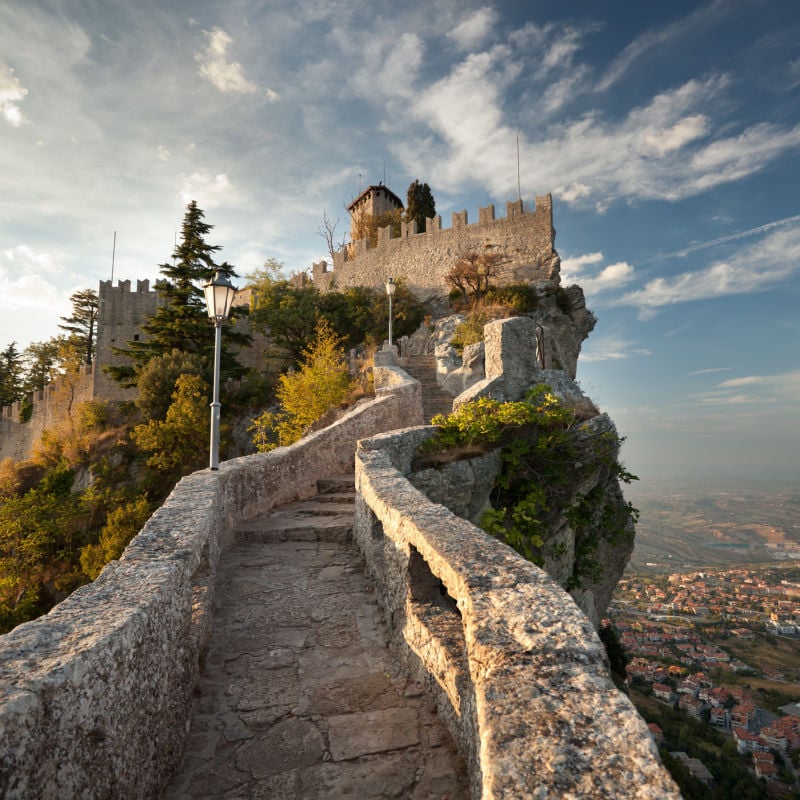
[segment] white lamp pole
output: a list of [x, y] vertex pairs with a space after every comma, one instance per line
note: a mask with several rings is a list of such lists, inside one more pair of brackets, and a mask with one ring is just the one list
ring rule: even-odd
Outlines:
[[221, 339], [222, 324], [229, 315], [236, 289], [225, 274], [218, 270], [215, 274], [213, 279], [203, 286], [206, 300], [208, 314], [215, 327], [215, 344], [213, 390], [213, 401], [211, 405], [210, 470], [217, 470], [219, 462], [218, 454], [219, 450], [220, 405], [219, 398]]
[[393, 312], [392, 304], [396, 286], [391, 276], [385, 284], [386, 292], [389, 299], [389, 315], [388, 338], [389, 346], [392, 347], [392, 334]]

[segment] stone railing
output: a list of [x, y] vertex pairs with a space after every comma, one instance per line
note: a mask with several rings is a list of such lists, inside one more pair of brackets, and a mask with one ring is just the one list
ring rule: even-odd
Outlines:
[[610, 679], [604, 649], [590, 622], [573, 601], [547, 574], [445, 507], [433, 504], [406, 480], [416, 447], [434, 431], [428, 426], [362, 440], [356, 455], [357, 506], [354, 535], [376, 584], [389, 627], [409, 663], [427, 682], [469, 767], [472, 798], [636, 798], [640, 800], [679, 800], [680, 794], [661, 763], [647, 727], [627, 697], [617, 690]]
[[78, 590], [47, 615], [0, 637], [0, 796], [7, 798], [157, 798], [177, 765], [185, 739], [202, 648], [208, 636], [218, 560], [238, 522], [296, 498], [313, 495], [318, 477], [352, 470], [357, 440], [383, 431], [419, 424], [422, 420], [419, 384], [389, 367], [380, 373], [378, 397], [359, 406], [335, 423], [287, 448], [222, 463], [218, 472], [204, 470], [185, 477], [127, 548], [121, 560], [108, 564], [96, 581]]

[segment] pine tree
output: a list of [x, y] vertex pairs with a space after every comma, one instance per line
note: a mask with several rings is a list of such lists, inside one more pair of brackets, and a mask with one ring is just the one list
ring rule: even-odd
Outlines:
[[70, 343], [78, 350], [85, 355], [84, 363], [91, 366], [96, 336], [96, 325], [98, 306], [98, 295], [93, 289], [85, 289], [74, 293], [69, 297], [73, 307], [73, 311], [71, 317], [60, 317], [65, 324], [57, 326], [69, 334]]
[[436, 215], [435, 200], [427, 183], [421, 184], [417, 179], [408, 187], [407, 194], [407, 201], [405, 213], [405, 217], [406, 221], [416, 220], [417, 224], [417, 233], [423, 233], [426, 229], [426, 218], [432, 218]]
[[16, 349], [16, 342], [12, 341], [0, 354], [0, 406], [6, 406], [18, 401], [24, 396], [22, 356]]
[[[208, 244], [204, 238], [214, 227], [205, 223], [203, 211], [192, 200], [187, 207], [182, 227], [181, 240], [174, 250], [173, 261], [161, 264], [159, 269], [164, 277], [155, 287], [162, 301], [142, 327], [143, 339], [127, 343], [128, 348], [114, 348], [117, 354], [126, 356], [132, 363], [128, 365], [107, 367], [107, 371], [115, 379], [128, 386], [134, 385], [140, 370], [155, 356], [161, 356], [176, 350], [189, 353], [196, 353], [209, 360], [213, 359], [214, 337], [213, 327], [208, 319], [202, 287], [218, 271], [230, 278], [238, 276], [234, 268], [226, 262], [215, 264], [214, 255], [221, 247]], [[225, 377], [238, 377], [244, 373], [244, 369], [230, 352], [223, 346], [221, 370]], [[224, 345], [250, 346], [251, 336], [227, 327], [223, 339]]]

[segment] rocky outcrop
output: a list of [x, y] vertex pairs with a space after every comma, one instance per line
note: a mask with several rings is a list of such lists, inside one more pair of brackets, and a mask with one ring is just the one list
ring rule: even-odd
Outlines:
[[[523, 316], [535, 324], [533, 338], [525, 340], [525, 347], [514, 347], [515, 358], [524, 359], [519, 369], [549, 369], [561, 371], [574, 380], [576, 376], [577, 362], [582, 344], [596, 324], [596, 319], [586, 307], [582, 289], [575, 285], [564, 289], [552, 281], [539, 281], [536, 285], [539, 307]], [[434, 354], [437, 362], [437, 377], [442, 388], [452, 395], [457, 396], [491, 374], [497, 374], [497, 369], [491, 365], [485, 365], [485, 343], [464, 346], [461, 356], [451, 342], [457, 327], [467, 319], [466, 314], [454, 314], [422, 327], [410, 337], [404, 337], [402, 352], [406, 355]]]
[[[618, 478], [619, 437], [611, 419], [600, 411], [564, 371], [540, 369], [536, 349], [538, 325], [531, 317], [518, 317], [492, 322], [485, 326], [486, 377], [454, 400], [454, 409], [479, 397], [490, 397], [501, 402], [522, 400], [529, 389], [538, 384], [547, 384], [563, 406], [573, 410], [577, 423], [568, 430], [564, 450], [567, 455], [552, 486], [542, 483], [547, 492], [547, 510], [537, 534], [544, 543], [535, 549], [542, 568], [563, 588], [569, 592], [596, 628], [633, 550], [635, 532], [628, 505], [621, 491]], [[458, 515], [479, 524], [483, 513], [490, 507], [489, 498], [500, 470], [500, 454], [431, 467], [409, 474], [411, 484]]]

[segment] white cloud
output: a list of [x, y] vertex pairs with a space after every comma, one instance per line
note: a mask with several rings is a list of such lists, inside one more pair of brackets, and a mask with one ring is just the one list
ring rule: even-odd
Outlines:
[[670, 277], [659, 277], [651, 280], [642, 288], [625, 295], [614, 304], [639, 306], [643, 310], [650, 310], [677, 303], [764, 290], [774, 287], [800, 271], [800, 224], [789, 228], [782, 228], [772, 232], [760, 241], [739, 251], [726, 262], [717, 262], [704, 269], [686, 272]]
[[606, 290], [619, 288], [633, 280], [635, 271], [633, 267], [625, 262], [619, 262], [606, 266], [602, 269], [591, 274], [586, 272], [585, 267], [589, 265], [597, 265], [603, 261], [603, 256], [601, 252], [596, 252], [572, 258], [564, 259], [561, 263], [561, 278], [563, 284], [579, 283], [587, 296]]
[[179, 195], [184, 206], [193, 200], [204, 210], [212, 209], [223, 205], [227, 205], [226, 200], [231, 194], [233, 188], [226, 174], [211, 175], [207, 173], [195, 172], [185, 177]]
[[[424, 50], [423, 40], [414, 32], [406, 32], [399, 36], [393, 31], [376, 33], [359, 43], [359, 52], [351, 54], [360, 62], [354, 70], [350, 84], [357, 94], [373, 102], [381, 102], [387, 98], [400, 97], [411, 97], [413, 93], [413, 85], [423, 62]], [[348, 42], [346, 47], [352, 47], [352, 43]]]
[[565, 274], [569, 275], [569, 280], [573, 281], [578, 280], [583, 271], [585, 265], [597, 264], [603, 261], [603, 252], [595, 252], [575, 257], [565, 258], [561, 262], [561, 275], [564, 280]]
[[740, 135], [717, 140], [695, 154], [689, 163], [690, 173], [697, 176], [687, 180], [686, 187], [692, 194], [720, 184], [737, 180], [757, 172], [778, 156], [789, 150], [800, 146], [800, 123], [791, 129], [782, 129], [775, 125], [764, 123], [760, 123], [746, 129]]
[[33, 273], [59, 274], [62, 269], [60, 262], [60, 257], [49, 253], [37, 252], [27, 245], [20, 245], [0, 252], [0, 268], [4, 276], [23, 277], [28, 274]]
[[228, 61], [227, 56], [227, 50], [234, 40], [229, 34], [219, 28], [214, 28], [210, 31], [203, 31], [208, 41], [207, 49], [194, 57], [200, 66], [199, 73], [222, 92], [251, 93], [259, 90], [256, 85], [245, 78], [241, 63]]
[[5, 120], [14, 127], [19, 127], [25, 119], [19, 106], [19, 102], [23, 100], [28, 93], [14, 74], [14, 70], [0, 58], [0, 110]]
[[491, 33], [497, 20], [497, 13], [492, 7], [485, 7], [476, 11], [461, 22], [458, 26], [447, 34], [455, 41], [461, 49], [468, 50], [477, 46]]
[[569, 204], [573, 204], [580, 200], [590, 196], [592, 193], [592, 188], [580, 182], [577, 182], [565, 187], [558, 187], [554, 190], [559, 197]]
[[716, 389], [699, 397], [700, 402], [705, 405], [738, 405], [753, 404], [761, 406], [797, 407], [800, 403], [800, 370], [791, 370], [787, 372], [769, 375], [750, 375], [724, 381], [718, 385]]
[[592, 362], [627, 359], [632, 356], [648, 356], [653, 355], [649, 349], [637, 347], [636, 343], [626, 338], [617, 332], [609, 332], [603, 336], [599, 336], [590, 338], [580, 356], [581, 361]]
[[[445, 192], [455, 192], [476, 181], [498, 197], [515, 191], [516, 140], [518, 132], [523, 189], [533, 193], [548, 186], [559, 199], [572, 205], [592, 206], [601, 214], [611, 203], [621, 200], [658, 199], [676, 201], [755, 173], [791, 150], [800, 148], [800, 126], [790, 129], [770, 124], [754, 124], [734, 135], [717, 138], [711, 110], [723, 102], [732, 83], [728, 76], [716, 74], [663, 91], [617, 120], [609, 120], [597, 109], [552, 125], [542, 121], [548, 111], [569, 100], [573, 67], [542, 81], [539, 93], [528, 84], [533, 68], [512, 45], [497, 45], [489, 50], [467, 56], [444, 77], [411, 97], [409, 118], [427, 127], [432, 136], [429, 142], [418, 125], [414, 130], [414, 141], [396, 146], [409, 171], [425, 170]], [[536, 104], [524, 128], [518, 129], [508, 107], [522, 79], [526, 81], [523, 91]]]
[[157, 155], [160, 161], [166, 161], [170, 160], [171, 156], [170, 149], [163, 145], [158, 145], [157, 150]]
[[702, 113], [681, 119], [671, 127], [663, 130], [648, 130], [643, 133], [644, 145], [660, 158], [707, 134], [709, 127], [708, 119]]
[[[58, 308], [58, 314], [69, 304], [55, 286], [54, 281], [61, 277], [64, 271], [61, 254], [37, 252], [27, 245], [20, 245], [13, 248], [0, 252], [0, 307], [6, 312], [21, 312], [46, 309], [52, 314], [54, 305]], [[30, 317], [29, 322], [35, 326], [35, 317]], [[10, 325], [9, 333], [13, 332]]]
[[731, 371], [732, 367], [718, 367], [714, 368], [707, 368], [699, 370], [692, 371], [686, 374], [690, 377], [715, 373]]

